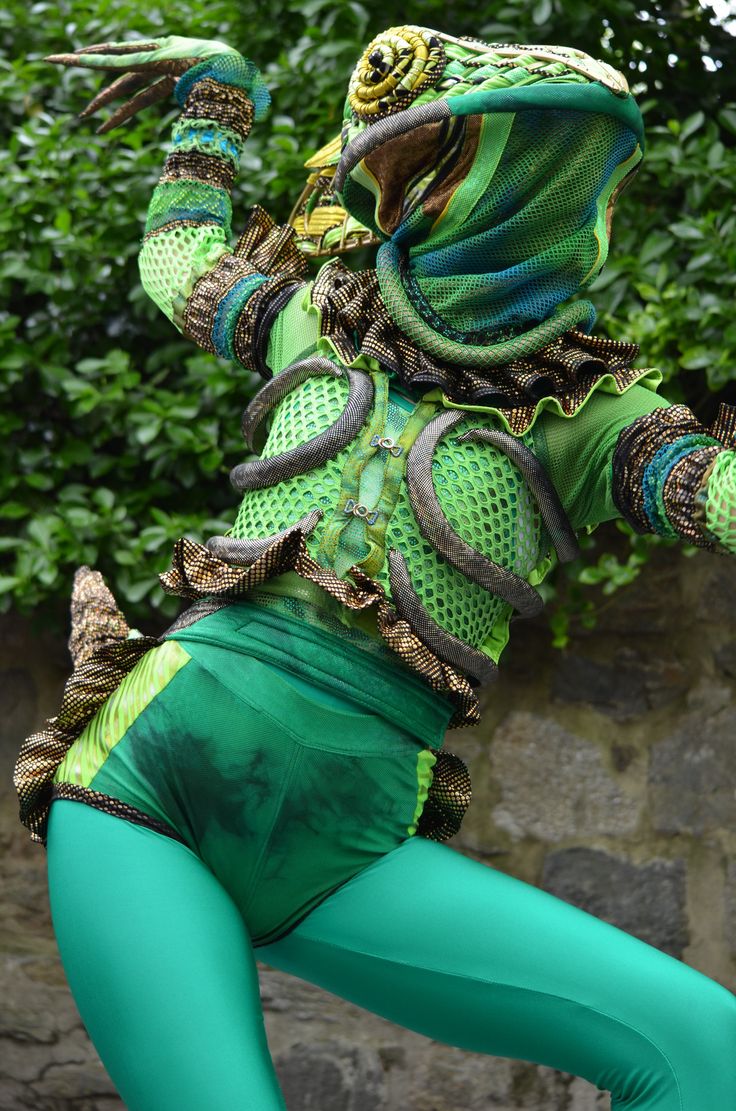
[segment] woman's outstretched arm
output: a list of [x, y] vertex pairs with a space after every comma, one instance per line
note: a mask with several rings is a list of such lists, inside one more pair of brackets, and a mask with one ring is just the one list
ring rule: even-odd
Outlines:
[[277, 228], [264, 210], [256, 206], [238, 243], [231, 245], [231, 190], [238, 172], [241, 153], [253, 123], [264, 115], [271, 99], [254, 64], [223, 44], [171, 36], [149, 44], [106, 44], [51, 59], [66, 64], [123, 72], [122, 76], [92, 101], [85, 116], [158, 75], [158, 82], [139, 92], [99, 130], [108, 130], [141, 108], [173, 92], [182, 112], [172, 129], [172, 149], [150, 203], [140, 258], [142, 286], [178, 330], [206, 350], [270, 377], [266, 356], [269, 332], [280, 312], [301, 287], [307, 264], [294, 242], [294, 231], [288, 224]]

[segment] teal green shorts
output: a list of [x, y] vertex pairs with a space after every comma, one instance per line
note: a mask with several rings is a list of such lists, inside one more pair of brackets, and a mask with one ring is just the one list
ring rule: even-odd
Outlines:
[[415, 833], [432, 776], [433, 747], [439, 747], [453, 707], [408, 672], [329, 633], [257, 605], [237, 602], [198, 621], [146, 653], [71, 747], [55, 775], [54, 797], [78, 800], [180, 840], [208, 865], [239, 907], [255, 944], [266, 944], [283, 936], [320, 902], [359, 871]]

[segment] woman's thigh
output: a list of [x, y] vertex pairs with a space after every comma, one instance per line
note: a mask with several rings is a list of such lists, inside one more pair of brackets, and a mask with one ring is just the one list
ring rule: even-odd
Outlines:
[[260, 1005], [257, 975], [248, 933], [230, 897], [193, 852], [170, 838], [75, 802], [57, 800], [51, 807], [48, 841], [48, 861], [52, 916], [66, 975], [87, 1030], [129, 1111], [232, 1111], [239, 1108], [279, 1111], [285, 1108], [268, 1053]]
[[431, 1038], [470, 1050], [542, 1063], [583, 1077], [612, 1094], [612, 1108], [630, 1111], [725, 1111], [736, 1108], [736, 998], [713, 981], [650, 946], [536, 888], [465, 857], [445, 846], [415, 836], [361, 872], [320, 905], [285, 939], [257, 951], [260, 958]]

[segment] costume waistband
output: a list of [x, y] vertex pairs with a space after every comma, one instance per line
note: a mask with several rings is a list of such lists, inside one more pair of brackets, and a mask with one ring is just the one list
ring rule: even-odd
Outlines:
[[454, 708], [450, 701], [434, 691], [397, 661], [389, 662], [335, 634], [272, 609], [247, 601], [235, 601], [166, 637], [186, 643], [207, 643], [225, 647], [230, 651], [256, 657], [350, 700], [408, 731], [423, 743], [439, 748]]

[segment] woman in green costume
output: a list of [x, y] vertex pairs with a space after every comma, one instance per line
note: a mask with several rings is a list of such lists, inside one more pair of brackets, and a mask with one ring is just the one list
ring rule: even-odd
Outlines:
[[[534, 614], [550, 560], [575, 555], [575, 531], [623, 515], [633, 526], [720, 550], [736, 551], [733, 423], [726, 409], [710, 429], [657, 395], [658, 373], [632, 368], [636, 346], [592, 337], [593, 307], [571, 296], [592, 282], [605, 262], [613, 203], [642, 156], [642, 120], [621, 74], [577, 51], [554, 47], [490, 45], [413, 26], [388, 30], [369, 44], [350, 81], [342, 136], [311, 160], [313, 189], [289, 225], [278, 227], [257, 207], [232, 246], [230, 193], [244, 140], [270, 99], [254, 65], [223, 44], [171, 37], [152, 43], [103, 44], [50, 60], [121, 73], [86, 111], [130, 95], [102, 131], [173, 92], [182, 111], [150, 210], [140, 258], [143, 286], [179, 330], [203, 347], [267, 379], [242, 419], [252, 458], [231, 472], [243, 502], [228, 536], [178, 541], [163, 587], [193, 603], [161, 638], [134, 636], [97, 574], [82, 568], [74, 586], [72, 647], [75, 665], [59, 714], [23, 745], [16, 771], [22, 818], [36, 840], [47, 841], [53, 919], [67, 975], [87, 1028], [130, 1111], [273, 1111], [284, 1106], [264, 1039], [254, 955], [430, 1037], [466, 1049], [538, 1062], [582, 1076], [611, 1094], [615, 1111], [724, 1111], [736, 1107], [736, 998], [690, 968], [547, 894], [459, 854], [443, 843], [457, 829], [470, 795], [466, 770], [441, 747], [445, 727], [478, 721], [477, 686], [493, 677], [512, 613]], [[379, 243], [375, 270], [353, 274], [334, 258], [308, 281], [304, 250], [333, 254], [370, 239]]]

